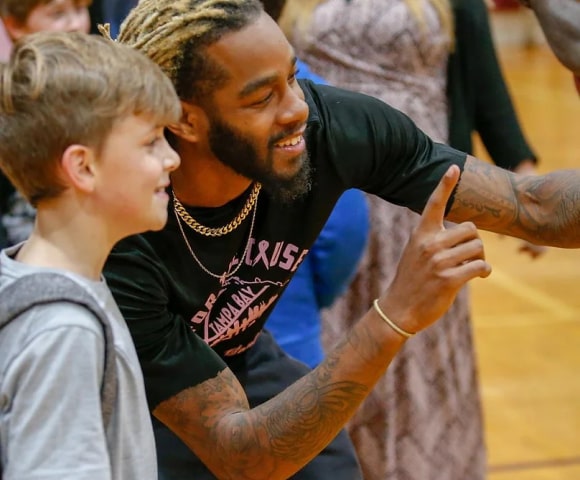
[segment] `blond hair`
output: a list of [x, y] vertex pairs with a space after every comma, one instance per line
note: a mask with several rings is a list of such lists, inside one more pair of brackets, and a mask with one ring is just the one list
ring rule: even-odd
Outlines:
[[181, 110], [179, 101], [171, 84], [161, 70], [145, 57], [129, 48], [99, 37], [80, 33], [42, 32], [28, 35], [16, 44], [8, 63], [0, 66], [0, 167], [15, 186], [31, 204], [35, 205], [42, 199], [56, 196], [66, 188], [58, 176], [58, 165], [65, 150], [72, 144], [80, 144], [92, 147], [98, 153], [117, 122], [132, 115], [147, 115], [161, 126], [178, 121]]
[[121, 26], [118, 41], [130, 46], [143, 53], [159, 65], [173, 83], [180, 98], [184, 100], [194, 100], [200, 103], [208, 100], [214, 90], [227, 78], [225, 72], [209, 59], [205, 52], [206, 48], [217, 41], [225, 34], [240, 30], [255, 20], [264, 11], [259, 0], [143, 0], [131, 11]]
[[[295, 29], [302, 33], [306, 32], [311, 22], [313, 13], [317, 6], [326, 0], [288, 0], [279, 20], [279, 25], [290, 40], [296, 32]], [[438, 14], [444, 30], [454, 45], [454, 20], [450, 0], [404, 0], [418, 22], [421, 29], [425, 29], [425, 14], [422, 5], [424, 1], [431, 3], [436, 10]]]
[[[448, 35], [451, 40], [451, 45], [454, 46], [454, 21], [453, 14], [450, 2], [452, 0], [427, 0], [435, 9], [439, 16], [443, 29]], [[426, 24], [425, 21], [425, 13], [422, 5], [424, 0], [405, 0], [411, 11], [419, 22], [420, 28], [424, 29]]]

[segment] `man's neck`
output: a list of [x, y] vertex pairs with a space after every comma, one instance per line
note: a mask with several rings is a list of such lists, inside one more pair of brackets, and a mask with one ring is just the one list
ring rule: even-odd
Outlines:
[[181, 158], [181, 166], [171, 174], [172, 187], [175, 194], [182, 203], [190, 206], [209, 207], [219, 207], [236, 198], [244, 192], [253, 181], [238, 174], [222, 163], [211, 153], [199, 151], [193, 144], [184, 147], [180, 145], [178, 152]]

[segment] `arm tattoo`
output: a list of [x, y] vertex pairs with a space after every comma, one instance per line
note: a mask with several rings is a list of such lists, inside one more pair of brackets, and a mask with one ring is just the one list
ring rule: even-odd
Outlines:
[[333, 374], [341, 354], [340, 350], [334, 352], [322, 363], [318, 369], [302, 379], [300, 387], [284, 391], [276, 401], [264, 404], [260, 413], [266, 421], [265, 427], [270, 440], [273, 456], [300, 464], [304, 458], [312, 457], [326, 446], [326, 445], [337, 433], [336, 426], [344, 424], [368, 392], [368, 388], [364, 385], [351, 381], [336, 381]]
[[455, 221], [472, 221], [480, 228], [519, 237], [536, 243], [564, 247], [580, 247], [580, 170], [559, 170], [543, 176], [525, 175], [517, 175], [486, 163], [470, 158], [466, 164], [449, 218]]
[[472, 175], [488, 185], [492, 185], [503, 182], [503, 178], [498, 179], [498, 176], [504, 177], [507, 182], [507, 171], [494, 169], [491, 165], [483, 162], [474, 164], [468, 162], [462, 175], [452, 210], [454, 216], [460, 213], [464, 216], [464, 220], [474, 221], [479, 226], [485, 220], [491, 224], [495, 221], [508, 216], [514, 218], [516, 199], [511, 190], [493, 190], [481, 188], [478, 182], [475, 186], [470, 182], [464, 180]]
[[215, 377], [179, 393], [156, 408], [154, 414], [177, 434], [220, 479], [286, 478], [312, 459], [328, 444], [357, 409], [401, 345], [387, 345], [373, 329], [359, 323], [342, 343], [335, 348], [317, 368], [265, 403], [250, 409], [241, 385], [229, 369], [223, 370]]

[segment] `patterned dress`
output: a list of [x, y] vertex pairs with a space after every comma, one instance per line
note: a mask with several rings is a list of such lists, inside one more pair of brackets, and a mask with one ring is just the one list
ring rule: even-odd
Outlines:
[[[408, 342], [350, 423], [349, 430], [358, 452], [366, 480], [482, 480], [485, 476], [485, 452], [478, 382], [469, 312], [468, 290], [464, 288], [444, 318]], [[309, 24], [295, 29], [292, 41], [300, 58], [331, 84], [375, 96], [407, 114], [436, 141], [447, 141], [448, 119], [446, 97], [446, 71], [450, 39], [442, 27], [438, 14], [427, 0], [422, 1], [423, 19], [418, 21], [404, 0], [328, 0], [317, 7]], [[369, 195], [371, 229], [369, 245], [352, 286], [323, 316], [324, 345], [331, 347], [351, 325], [366, 312], [375, 298], [386, 289], [394, 274], [406, 242], [419, 216], [405, 209], [392, 205]]]

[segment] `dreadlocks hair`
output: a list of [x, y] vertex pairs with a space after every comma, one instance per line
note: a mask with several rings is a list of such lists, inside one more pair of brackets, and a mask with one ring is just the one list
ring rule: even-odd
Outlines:
[[138, 50], [155, 62], [171, 80], [180, 98], [185, 101], [191, 100], [201, 104], [211, 99], [211, 93], [227, 79], [226, 72], [208, 58], [205, 52], [206, 48], [217, 41], [225, 34], [238, 31], [256, 20], [263, 10], [260, 0], [142, 0], [129, 14], [121, 26], [117, 40]]
[[263, 7], [267, 14], [271, 16], [277, 23], [284, 9], [287, 0], [261, 0]]

